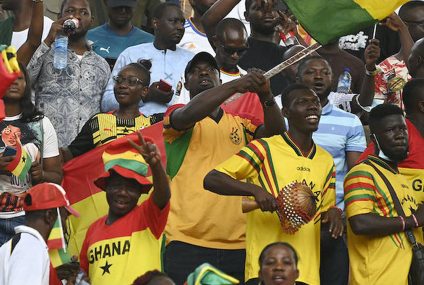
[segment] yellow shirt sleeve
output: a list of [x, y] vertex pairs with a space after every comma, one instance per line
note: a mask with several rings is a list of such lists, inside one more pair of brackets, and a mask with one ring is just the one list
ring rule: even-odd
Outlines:
[[235, 179], [239, 180], [248, 179], [256, 177], [259, 173], [263, 162], [264, 156], [262, 151], [264, 151], [261, 145], [256, 141], [252, 141], [251, 143], [243, 148], [236, 154], [231, 157], [227, 160], [222, 163], [215, 168], [216, 170], [226, 174]]
[[345, 205], [347, 216], [348, 218], [357, 215], [362, 214], [369, 213], [373, 212], [376, 201], [377, 203], [376, 191], [376, 187], [371, 173], [359, 165], [352, 168], [346, 176], [344, 181], [345, 201]]

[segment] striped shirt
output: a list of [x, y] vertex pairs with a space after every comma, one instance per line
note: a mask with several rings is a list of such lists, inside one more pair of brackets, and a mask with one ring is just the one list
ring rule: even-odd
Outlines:
[[344, 178], [348, 170], [347, 167], [346, 152], [363, 152], [366, 147], [366, 142], [364, 130], [360, 120], [357, 116], [342, 110], [329, 103], [323, 107], [318, 130], [313, 133], [314, 142], [329, 152], [333, 157], [336, 168], [336, 200], [337, 206], [343, 209], [344, 207], [344, 195], [343, 184]]

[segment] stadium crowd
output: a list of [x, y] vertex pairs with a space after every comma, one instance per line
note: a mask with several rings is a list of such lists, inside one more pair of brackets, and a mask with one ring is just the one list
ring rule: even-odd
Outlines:
[[[291, 0], [0, 0], [0, 113], [4, 116], [0, 123], [0, 285], [95, 284], [172, 284], [323, 285], [412, 284], [410, 270], [413, 256], [411, 236], [424, 245], [424, 4], [422, 0], [398, 1], [400, 8], [375, 24], [358, 27], [319, 46], [291, 9]], [[326, 6], [320, 13], [336, 22], [347, 15], [333, 6], [375, 1], [315, 1]], [[270, 78], [265, 73], [284, 61], [301, 55], [314, 46], [318, 47]], [[331, 34], [332, 27], [322, 25], [322, 34]], [[306, 15], [312, 9], [323, 9], [312, 5], [303, 7]], [[303, 213], [313, 204], [313, 216]], [[321, 19], [313, 19], [318, 27]]]

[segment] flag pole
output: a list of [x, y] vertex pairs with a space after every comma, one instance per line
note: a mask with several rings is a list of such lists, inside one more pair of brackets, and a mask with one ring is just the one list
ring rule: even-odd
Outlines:
[[377, 22], [374, 26], [372, 39], [375, 39], [376, 37], [376, 32], [378, 23], [377, 25]]
[[288, 59], [274, 67], [268, 71], [264, 74], [265, 78], [269, 79], [279, 73], [286, 68], [295, 63], [299, 61], [312, 53], [318, 49], [322, 47], [322, 45], [318, 43], [314, 43], [314, 44], [308, 47], [297, 53]]

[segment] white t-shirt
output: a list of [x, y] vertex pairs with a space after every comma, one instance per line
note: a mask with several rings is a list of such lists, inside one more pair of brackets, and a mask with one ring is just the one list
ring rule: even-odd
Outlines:
[[238, 19], [245, 25], [248, 35], [250, 35], [250, 24], [245, 18], [244, 14], [246, 10], [245, 7], [245, 0], [241, 0], [230, 12], [226, 17], [227, 18], [234, 18]]
[[48, 248], [46, 243], [38, 231], [32, 228], [25, 226], [19, 226], [15, 228], [15, 233], [21, 233], [21, 237], [11, 254], [11, 239], [0, 248], [0, 285], [21, 285], [25, 284], [38, 285], [49, 285], [49, 278], [50, 262], [48, 252]]
[[[11, 45], [18, 49], [26, 42], [28, 35], [29, 28], [19, 32], [13, 32], [11, 43]], [[50, 18], [46, 17], [44, 17], [44, 21], [43, 32], [41, 41], [43, 41], [47, 36], [50, 30], [51, 26], [53, 22]]]
[[[43, 148], [43, 158], [55, 157], [59, 155], [57, 136], [55, 130], [50, 121], [46, 116], [41, 121], [43, 125], [43, 137], [41, 134], [41, 126], [40, 121], [28, 123], [24, 123], [20, 121], [21, 115], [10, 117], [6, 117], [0, 124], [1, 141], [0, 142], [0, 153], [4, 151], [4, 148], [8, 145], [13, 147], [16, 142], [13, 140], [13, 134], [18, 133], [23, 147], [31, 158], [32, 162], [36, 161], [40, 161], [41, 155], [41, 143]], [[16, 176], [7, 171], [0, 171], [0, 194], [6, 192], [16, 195], [27, 191], [32, 185], [30, 173], [28, 173], [24, 181], [19, 180]], [[23, 211], [12, 211], [8, 212], [0, 212], [0, 218], [10, 218], [23, 215]]]
[[200, 32], [194, 25], [190, 19], [186, 19], [184, 26], [185, 32], [183, 37], [178, 45], [179, 47], [190, 51], [196, 54], [200, 52], [205, 51], [209, 53], [213, 56], [215, 56], [215, 52], [212, 48], [205, 33]]

